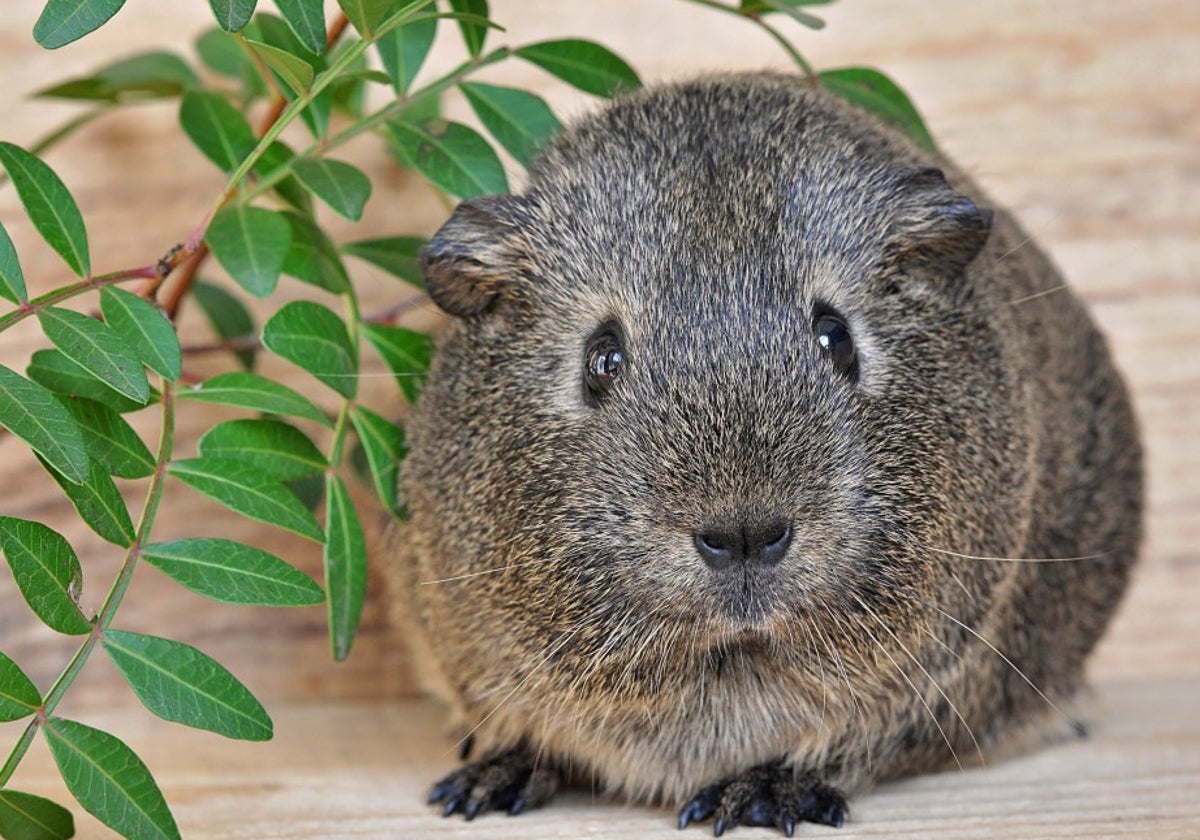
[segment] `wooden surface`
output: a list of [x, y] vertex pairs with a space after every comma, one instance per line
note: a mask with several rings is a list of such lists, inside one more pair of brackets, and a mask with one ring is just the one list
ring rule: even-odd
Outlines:
[[[336, 838], [490, 838], [494, 840], [589, 837], [671, 840], [711, 836], [711, 827], [678, 832], [673, 810], [615, 804], [580, 790], [561, 795], [550, 807], [513, 818], [493, 813], [468, 824], [458, 817], [445, 819], [421, 803], [431, 781], [457, 763], [448, 741], [439, 734], [441, 711], [426, 701], [288, 706], [276, 709], [277, 740], [269, 744], [234, 743], [187, 730], [164, 737], [163, 725], [138, 710], [95, 714], [92, 721], [123, 734], [155, 772], [186, 838], [332, 840]], [[1173, 678], [1106, 682], [1095, 720], [1097, 732], [1092, 738], [981, 769], [926, 776], [891, 784], [851, 802], [850, 820], [839, 830], [809, 825], [797, 829], [797, 836], [843, 840], [871, 837], [983, 838], [1194, 838], [1200, 835], [1200, 733], [1193, 722], [1200, 678]], [[16, 777], [22, 789], [56, 796], [60, 784], [49, 758], [38, 754]], [[742, 828], [730, 836], [749, 840], [783, 836], [772, 830]], [[81, 837], [106, 836], [89, 828]]]
[[[1200, 689], [1200, 453], [1194, 443], [1200, 411], [1200, 5], [1192, 0], [1000, 0], [996, 2], [844, 0], [821, 11], [830, 24], [821, 34], [796, 31], [798, 44], [820, 68], [866, 63], [884, 68], [912, 94], [942, 145], [1002, 203], [1014, 209], [1093, 307], [1132, 386], [1147, 442], [1150, 491], [1144, 561], [1122, 612], [1092, 663], [1099, 706], [1095, 738], [980, 771], [923, 778], [889, 786], [853, 803], [853, 822], [839, 832], [810, 828], [811, 836], [1163, 836], [1200, 836], [1200, 723], [1192, 710]], [[277, 741], [246, 746], [150, 718], [99, 656], [89, 664], [62, 711], [126, 737], [153, 768], [187, 837], [252, 837], [439, 836], [676, 836], [667, 811], [599, 805], [582, 793], [543, 813], [464, 825], [435, 819], [419, 800], [427, 781], [453, 763], [435, 706], [416, 699], [399, 642], [386, 632], [379, 586], [374, 586], [361, 635], [349, 663], [330, 664], [320, 609], [281, 612], [218, 606], [181, 590], [153, 570], [140, 569], [117, 624], [123, 628], [169, 635], [200, 647], [224, 662], [260, 696], [277, 721]], [[154, 105], [102, 120], [48, 156], [83, 206], [97, 272], [149, 263], [191, 230], [222, 186], [222, 177], [179, 136], [173, 105]], [[509, 32], [491, 37], [511, 44], [581, 34], [610, 44], [652, 81], [717, 69], [787, 67], [772, 43], [752, 28], [674, 0], [611, 0], [583, 3], [493, 1], [493, 11]], [[207, 2], [132, 3], [94, 37], [50, 54], [35, 47], [28, 34], [41, 2], [8, 0], [0, 29], [0, 138], [28, 145], [78, 109], [26, 98], [40, 87], [172, 37], [183, 51], [211, 17]], [[0, 511], [62, 528], [84, 562], [86, 601], [97, 607], [120, 557], [76, 523], [57, 489], [11, 439], [0, 438]], [[433, 230], [446, 211], [415, 179], [396, 173], [370, 143], [348, 147], [344, 156], [373, 172], [376, 190], [363, 223], [330, 225], [343, 239]], [[312, 546], [237, 519], [182, 488], [170, 488], [155, 540], [216, 531], [269, 548], [316, 574], [321, 560]], [[44, 689], [63, 667], [74, 645], [31, 621], [6, 573], [0, 571], [0, 644]], [[15, 242], [34, 294], [68, 281], [53, 254], [37, 239], [8, 187], [0, 189], [0, 216]], [[526, 65], [489, 70], [488, 80], [537, 87], [565, 117], [586, 110], [590, 102]], [[38, 743], [15, 779], [18, 786], [68, 800]], [[28, 324], [0, 337], [0, 362], [20, 368], [41, 337]], [[369, 309], [389, 303], [404, 291], [393, 280], [354, 264]], [[400, 411], [383, 370], [369, 369], [363, 383], [368, 403], [388, 414]], [[185, 458], [217, 412], [190, 405], [180, 413]], [[192, 310], [182, 320], [185, 345], [209, 341], [202, 319]], [[447, 37], [430, 60], [443, 69], [462, 58], [459, 45]], [[212, 356], [192, 356], [187, 371], [201, 377], [225, 364]], [[79, 816], [80, 837], [111, 836], [84, 814]], [[306, 388], [301, 375], [278, 362], [267, 370]], [[2, 725], [0, 751], [6, 752], [20, 730]], [[447, 112], [466, 118], [464, 104], [450, 97]], [[285, 284], [281, 294], [300, 297], [304, 289]]]

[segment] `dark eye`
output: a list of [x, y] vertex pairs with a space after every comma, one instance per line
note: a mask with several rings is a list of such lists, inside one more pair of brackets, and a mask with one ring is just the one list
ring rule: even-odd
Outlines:
[[589, 341], [585, 357], [584, 380], [587, 395], [593, 404], [606, 396], [622, 373], [626, 363], [625, 352], [618, 334], [614, 329], [606, 328], [599, 332]]
[[813, 328], [819, 344], [828, 355], [838, 372], [852, 379], [857, 379], [857, 359], [855, 345], [845, 320], [837, 314], [828, 311], [818, 314], [814, 320]]

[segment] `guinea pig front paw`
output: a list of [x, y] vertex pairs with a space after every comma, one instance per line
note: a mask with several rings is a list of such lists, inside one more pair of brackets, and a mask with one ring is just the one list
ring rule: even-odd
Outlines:
[[466, 820], [471, 820], [484, 811], [501, 809], [511, 815], [542, 805], [549, 801], [557, 790], [559, 782], [558, 773], [544, 766], [538, 767], [533, 751], [523, 742], [511, 748], [491, 750], [481, 758], [467, 763], [445, 777], [434, 786], [428, 798], [428, 804], [443, 804], [443, 817], [461, 812]]
[[714, 817], [713, 836], [720, 836], [728, 829], [739, 825], [778, 827], [789, 837], [793, 836], [797, 823], [806, 821], [837, 827], [841, 827], [847, 812], [845, 800], [840, 792], [821, 783], [814, 774], [798, 772], [781, 759], [752, 767], [703, 788], [680, 811], [678, 822], [681, 829], [692, 823]]

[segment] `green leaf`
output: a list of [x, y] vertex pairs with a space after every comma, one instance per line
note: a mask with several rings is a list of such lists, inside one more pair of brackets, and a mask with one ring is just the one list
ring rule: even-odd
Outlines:
[[211, 7], [219, 26], [224, 30], [230, 32], [239, 32], [250, 22], [258, 0], [210, 0]]
[[255, 148], [256, 142], [253, 130], [243, 114], [233, 106], [220, 94], [208, 91], [187, 91], [182, 98], [179, 117], [181, 127], [197, 148], [223, 171], [229, 172], [237, 168], [241, 163]]
[[371, 194], [371, 183], [367, 176], [354, 166], [337, 160], [323, 159], [301, 159], [296, 161], [293, 170], [298, 180], [337, 213], [353, 221], [360, 219], [366, 202]]
[[420, 259], [420, 250], [428, 244], [428, 240], [420, 237], [396, 236], [348, 243], [342, 246], [342, 252], [362, 259], [401, 279], [420, 290], [425, 291]]
[[141, 362], [133, 357], [131, 349], [121, 337], [109, 327], [97, 320], [81, 313], [56, 307], [47, 307], [37, 314], [47, 338], [67, 357], [122, 394], [144, 405], [149, 401], [149, 385]]
[[106, 825], [126, 837], [136, 837], [140, 840], [179, 840], [179, 833], [165, 800], [147, 768], [128, 746], [112, 735], [66, 719], [51, 717], [44, 722], [43, 731], [53, 757], [67, 787], [82, 807]]
[[310, 219], [296, 213], [284, 212], [292, 228], [292, 241], [282, 271], [287, 275], [336, 294], [346, 291], [350, 286], [349, 277], [341, 261], [336, 247], [323, 230]]
[[819, 78], [821, 86], [848, 102], [872, 113], [903, 132], [918, 145], [928, 151], [937, 153], [936, 143], [916, 109], [903, 90], [885, 75], [874, 69], [850, 67], [821, 72]]
[[199, 440], [199, 452], [202, 457], [221, 458], [238, 461], [260, 470], [270, 477], [285, 482], [320, 473], [328, 468], [328, 462], [308, 437], [294, 426], [274, 420], [258, 419], [242, 419], [223, 422], [208, 430]]
[[433, 354], [433, 342], [427, 335], [409, 329], [370, 324], [363, 324], [363, 334], [376, 350], [397, 379], [397, 383], [410, 403], [417, 400]]
[[23, 303], [28, 301], [28, 295], [23, 275], [15, 248], [4, 226], [0, 223], [0, 295], [14, 303]]
[[215, 660], [191, 646], [157, 637], [110, 629], [105, 631], [102, 641], [104, 649], [143, 703], [152, 713], [167, 720], [214, 732], [230, 738], [255, 741], [270, 740], [273, 734], [273, 723], [260, 703], [243, 684]]
[[314, 78], [314, 70], [310, 63], [280, 48], [248, 39], [245, 43], [282, 81], [296, 93], [306, 92], [311, 86]]
[[[313, 205], [311, 196], [307, 190], [303, 188], [294, 176], [288, 175], [275, 183], [273, 189], [281, 198], [306, 215], [311, 215]], [[269, 145], [255, 166], [255, 171], [266, 178], [281, 167], [290, 167], [296, 155], [286, 144], [277, 141]]]
[[438, 19], [431, 15], [418, 15], [400, 27], [386, 34], [376, 42], [376, 48], [397, 95], [406, 94], [425, 60], [436, 36]]
[[[256, 328], [250, 312], [240, 300], [222, 287], [202, 281], [195, 281], [190, 292], [192, 298], [200, 307], [217, 336], [223, 341], [256, 338]], [[232, 351], [246, 369], [252, 369], [255, 362], [256, 350], [252, 347]]]
[[165, 85], [173, 86], [175, 93], [200, 84], [199, 79], [184, 60], [174, 53], [166, 51], [149, 51], [116, 61], [101, 68], [94, 75], [118, 90]]
[[7, 840], [65, 840], [74, 836], [75, 830], [73, 818], [70, 812], [50, 800], [37, 796], [8, 789], [0, 790], [0, 835]]
[[33, 612], [51, 629], [69, 635], [81, 635], [91, 632], [92, 626], [80, 609], [78, 601], [82, 588], [82, 572], [76, 554], [64, 537], [41, 523], [10, 517], [0, 517], [0, 544], [22, 596]]
[[85, 523], [96, 533], [110, 543], [126, 548], [134, 543], [135, 531], [124, 501], [112, 479], [101, 465], [92, 463], [87, 481], [77, 484], [67, 481], [55, 472], [51, 471], [52, 476], [63, 490]]
[[274, 0], [280, 12], [299, 40], [313, 53], [321, 53], [325, 50], [327, 38], [323, 6], [323, 0]]
[[324, 593], [312, 579], [277, 557], [259, 549], [229, 540], [213, 538], [193, 538], [149, 545], [144, 548], [141, 555], [144, 560], [190, 590], [211, 599], [228, 604], [284, 607], [314, 605], [324, 601]]
[[120, 10], [126, 0], [48, 0], [34, 26], [33, 33], [35, 41], [45, 49], [55, 49], [72, 42], [99, 28]]
[[[27, 372], [31, 379], [57, 394], [70, 397], [80, 397], [99, 402], [120, 413], [124, 413], [143, 408], [142, 404], [123, 396], [57, 350], [40, 350], [33, 353]], [[44, 457], [51, 458], [44, 452], [38, 450]], [[157, 397], [152, 388], [152, 396]]]
[[148, 367], [170, 380], [178, 379], [182, 371], [181, 351], [174, 328], [160, 309], [139, 296], [113, 286], [105, 286], [100, 293], [101, 309], [106, 323], [137, 352], [139, 359]]
[[373, 33], [375, 27], [395, 8], [396, 0], [338, 0], [338, 5], [354, 27], [364, 39]]
[[6, 142], [0, 142], [0, 163], [7, 171], [32, 223], [42, 237], [67, 263], [74, 273], [82, 277], [90, 274], [90, 262], [86, 231], [83, 219], [77, 206], [66, 187], [53, 170], [34, 155], [20, 147]]
[[[0, 651], [0, 722], [9, 722], [26, 717], [34, 713], [41, 704], [42, 698], [36, 687], [15, 662]], [[4, 520], [0, 517], [0, 529]]]
[[398, 511], [397, 488], [398, 468], [406, 453], [404, 432], [400, 427], [377, 414], [361, 406], [355, 406], [350, 415], [367, 459], [373, 484], [380, 499], [389, 510]]
[[326, 482], [327, 506], [324, 560], [331, 645], [334, 658], [340, 662], [349, 655], [360, 620], [366, 587], [367, 558], [362, 528], [343, 481], [336, 473], [329, 473]]
[[263, 475], [260, 470], [237, 461], [211, 458], [198, 458], [178, 461], [168, 466], [169, 473], [190, 487], [248, 518], [274, 525], [318, 542], [323, 541], [324, 536], [317, 522], [296, 496], [280, 483]]
[[328, 427], [333, 426], [328, 417], [307, 399], [295, 391], [271, 380], [253, 373], [245, 372], [231, 372], [214, 376], [192, 389], [181, 389], [176, 394], [177, 398], [214, 404], [231, 405], [272, 414], [288, 415], [311, 420]]
[[639, 88], [641, 83], [635, 71], [622, 59], [606, 48], [592, 41], [575, 39], [565, 39], [540, 42], [516, 49], [514, 53], [580, 90], [599, 96], [608, 97]]
[[248, 71], [253, 72], [250, 61], [234, 37], [224, 30], [217, 28], [208, 30], [199, 36], [195, 43], [196, 52], [205, 66], [218, 74], [237, 79], [245, 78]]
[[150, 100], [181, 95], [185, 90], [198, 86], [199, 80], [187, 64], [175, 54], [163, 51], [152, 51], [127, 58], [103, 67], [90, 76], [72, 79], [38, 91], [33, 95], [40, 98], [96, 100], [112, 103]]
[[826, 5], [834, 0], [742, 0], [739, 4], [739, 10], [748, 16], [760, 16], [773, 12], [780, 12], [790, 17], [798, 23], [810, 29], [819, 30], [825, 27], [825, 22], [820, 18], [801, 11], [796, 7], [819, 5]]
[[[471, 57], [475, 58], [481, 54], [488, 30], [488, 25], [466, 18], [460, 18], [458, 23], [464, 42]], [[450, 7], [454, 13], [481, 18], [485, 21], [490, 17], [487, 0], [449, 0]]]
[[388, 122], [388, 129], [402, 157], [436, 186], [456, 196], [463, 198], [508, 192], [508, 185], [504, 170], [495, 152], [485, 139], [467, 126], [442, 120], [435, 120], [420, 126], [401, 121]]
[[275, 290], [291, 241], [292, 228], [285, 217], [274, 211], [241, 205], [234, 205], [223, 210], [212, 220], [206, 235], [206, 241], [220, 264], [240, 286], [256, 297], [265, 297]]
[[309, 301], [293, 301], [283, 307], [263, 325], [262, 337], [264, 346], [277, 355], [296, 364], [345, 397], [352, 398], [358, 389], [358, 364], [357, 349], [351, 342], [342, 320], [325, 306]]
[[45, 388], [0, 365], [0, 424], [42, 456], [53, 469], [69, 480], [77, 482], [85, 480], [90, 468], [85, 445], [80, 429], [62, 404]]
[[146, 445], [128, 423], [116, 411], [98, 402], [80, 398], [69, 398], [62, 401], [80, 428], [89, 456], [110, 474], [132, 479], [143, 478], [153, 473], [155, 461]]
[[482, 123], [496, 139], [518, 162], [527, 167], [538, 152], [562, 126], [549, 107], [541, 98], [524, 90], [483, 84], [463, 82], [459, 86]]

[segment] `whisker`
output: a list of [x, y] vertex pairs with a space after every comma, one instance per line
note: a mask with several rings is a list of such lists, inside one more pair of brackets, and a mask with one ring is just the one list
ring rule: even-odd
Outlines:
[[451, 751], [457, 750], [466, 740], [472, 736], [492, 717], [543, 667], [572, 639], [578, 634], [582, 627], [580, 626], [566, 633], [563, 638], [550, 649], [538, 664], [522, 679], [473, 727], [455, 744]]
[[973, 317], [983, 316], [1010, 306], [1018, 306], [1051, 294], [1067, 291], [1070, 287], [1064, 283], [1020, 297], [992, 305], [973, 308], [948, 317], [941, 320], [908, 328], [891, 334], [898, 337], [930, 330], [954, 324]]
[[[867, 625], [856, 618], [854, 618], [856, 624], [870, 637], [877, 647], [892, 663], [898, 672], [919, 700], [942, 737], [954, 760], [960, 771], [965, 769], [954, 748], [952, 743], [937, 718], [928, 702], [900, 665]], [[859, 601], [860, 606], [866, 607]]]
[[986, 760], [981, 747], [969, 724], [956, 705], [950, 698], [933, 676], [891, 629], [875, 612], [859, 599], [855, 597], [860, 606], [884, 629], [922, 672], [946, 702], [966, 730], [972, 742], [979, 757], [981, 765], [986, 765]]
[[519, 563], [515, 563], [489, 569], [467, 573], [440, 579], [420, 581], [418, 585], [425, 586], [458, 581], [506, 571], [510, 569], [536, 565], [549, 562], [556, 558], [540, 558], [540, 559]]
[[920, 546], [925, 550], [962, 559], [1000, 562], [1021, 563], [1050, 563], [1077, 562], [1104, 559], [1112, 555], [1113, 551], [1106, 551], [1094, 554], [1071, 557], [1055, 557], [1033, 558], [978, 555], [966, 554], [928, 546]]
[[972, 628], [935, 604], [931, 604], [921, 601], [937, 611], [963, 629], [970, 633], [998, 656], [1053, 709], [1077, 729], [1083, 725], [1069, 715], [1056, 704], [1007, 656], [1001, 651], [989, 640]]
[[[853, 688], [842, 654], [820, 625], [814, 622], [812, 627], [830, 654], [841, 678], [846, 687], [852, 705], [864, 730], [868, 729], [867, 719], [863, 706]], [[873, 761], [871, 744], [873, 739], [869, 737], [865, 739], [866, 749], [866, 763], [868, 773], [872, 773]], [[835, 622], [844, 633], [845, 627], [842, 621], [835, 617]]]

